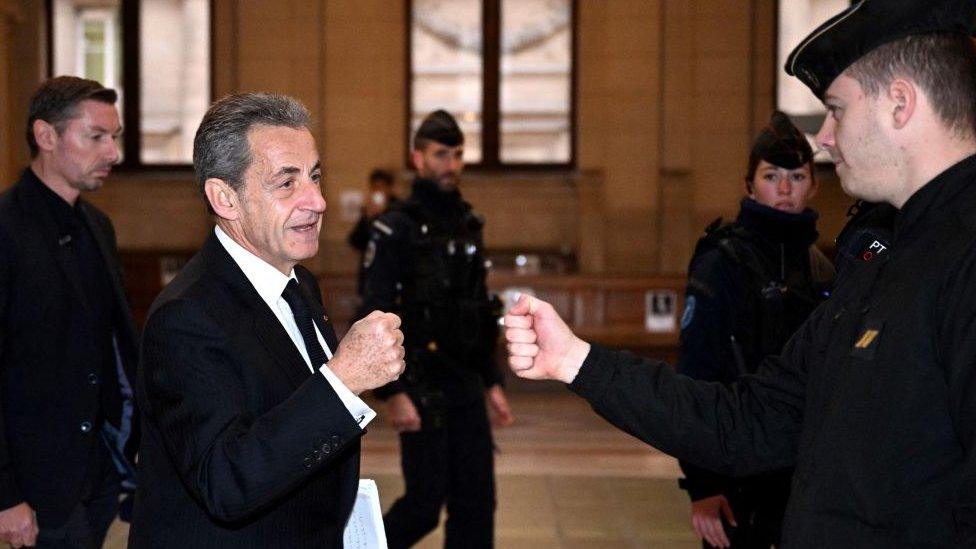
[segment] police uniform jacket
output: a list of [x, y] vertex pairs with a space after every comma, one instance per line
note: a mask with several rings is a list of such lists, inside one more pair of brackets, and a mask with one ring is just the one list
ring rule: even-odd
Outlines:
[[666, 452], [724, 474], [743, 475], [796, 464], [783, 535], [783, 547], [931, 547], [976, 546], [976, 220], [976, 157], [970, 157], [946, 170], [914, 194], [898, 213], [889, 248], [863, 257], [791, 339], [780, 356], [766, 359], [756, 375], [743, 376], [735, 384], [701, 383], [676, 374], [666, 365], [594, 346], [571, 388], [589, 400], [595, 410], [619, 427]]
[[[827, 295], [833, 278], [833, 266], [819, 251], [812, 247], [818, 236], [816, 228], [817, 213], [811, 209], [798, 213], [782, 212], [745, 197], [735, 223], [722, 226], [716, 220], [700, 240], [690, 263], [680, 341], [679, 372], [695, 379], [731, 383], [741, 375], [755, 372], [764, 357], [780, 352], [788, 339]], [[751, 478], [738, 482], [686, 462], [681, 463], [686, 478], [681, 483], [693, 501], [718, 494], [726, 494], [735, 488], [752, 489], [788, 485], [790, 471], [785, 471], [771, 478]]]
[[[493, 358], [498, 326], [481, 311], [455, 318], [456, 309], [447, 313], [419, 301], [418, 294], [429, 294], [432, 286], [443, 289], [434, 299], [452, 302], [451, 296], [461, 295], [487, 305], [486, 271], [482, 233], [483, 222], [457, 192], [441, 192], [433, 180], [416, 179], [409, 200], [394, 205], [373, 223], [371, 240], [364, 257], [366, 272], [361, 317], [376, 309], [401, 315], [407, 355], [406, 369], [399, 379], [374, 391], [381, 399], [400, 392], [414, 393], [431, 389], [447, 398], [446, 405], [462, 405], [483, 398], [484, 388], [501, 382], [501, 375]], [[449, 270], [445, 265], [469, 264], [463, 271], [465, 280], [458, 280], [458, 270]], [[471, 343], [470, 347], [458, 350], [451, 340]]]

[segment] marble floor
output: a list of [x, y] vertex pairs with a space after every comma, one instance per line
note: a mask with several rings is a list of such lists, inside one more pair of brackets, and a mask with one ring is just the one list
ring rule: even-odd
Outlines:
[[[536, 385], [528, 389], [516, 382], [509, 396], [518, 422], [509, 428], [496, 430], [498, 493], [498, 509], [496, 517], [496, 547], [501, 548], [645, 548], [692, 549], [701, 547], [690, 528], [688, 498], [675, 484], [679, 471], [675, 461], [609, 426], [582, 401], [561, 387]], [[396, 434], [378, 418], [374, 421], [364, 442], [362, 477], [376, 479], [385, 510], [402, 491]], [[104, 547], [115, 549], [124, 548], [128, 525], [116, 522]], [[440, 527], [417, 546], [424, 549], [441, 548], [443, 539]]]

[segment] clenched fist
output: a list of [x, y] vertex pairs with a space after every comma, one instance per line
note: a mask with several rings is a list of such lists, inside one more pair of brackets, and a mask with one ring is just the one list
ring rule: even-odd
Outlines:
[[327, 365], [349, 390], [355, 394], [384, 385], [398, 378], [405, 368], [404, 358], [405, 352], [403, 346], [404, 336], [400, 328], [400, 319], [396, 314], [373, 311], [369, 315], [355, 323], [339, 344], [337, 351]]
[[509, 354], [509, 365], [519, 377], [530, 379], [547, 379], [561, 381], [568, 384], [574, 380], [590, 350], [590, 345], [577, 337], [559, 316], [549, 303], [527, 295], [522, 295], [516, 304], [504, 318], [505, 333]]
[[38, 526], [35, 511], [25, 502], [0, 511], [0, 541], [8, 543], [14, 548], [31, 547], [35, 545], [38, 532]]

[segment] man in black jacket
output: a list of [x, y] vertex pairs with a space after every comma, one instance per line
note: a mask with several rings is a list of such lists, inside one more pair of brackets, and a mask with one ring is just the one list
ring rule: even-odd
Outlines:
[[116, 92], [94, 81], [60, 76], [42, 84], [31, 100], [26, 133], [33, 161], [14, 187], [0, 197], [0, 539], [15, 546], [62, 547], [99, 547], [117, 510], [121, 484], [132, 488], [132, 460], [138, 441], [134, 433], [132, 394], [129, 380], [134, 380], [138, 340], [124, 290], [113, 228], [108, 218], [79, 195], [99, 188], [119, 157], [117, 142], [121, 129], [115, 104]]
[[884, 202], [898, 209], [889, 246], [879, 241], [850, 266], [829, 300], [803, 324], [778, 357], [767, 358], [757, 372], [729, 385], [700, 382], [674, 373], [665, 363], [643, 360], [578, 340], [547, 304], [525, 296], [505, 319], [511, 366], [523, 377], [564, 380], [609, 421], [664, 451], [720, 473], [739, 476], [796, 465], [783, 530], [782, 547], [976, 547], [976, 291], [976, 62], [971, 34], [976, 8], [971, 0], [861, 0], [820, 27], [788, 56], [787, 71], [801, 78], [827, 106], [828, 116], [816, 139], [834, 159], [842, 185], [849, 194], [873, 202]]
[[402, 379], [374, 391], [386, 403], [390, 422], [400, 432], [402, 461], [406, 492], [383, 517], [391, 549], [411, 546], [438, 525], [441, 508], [446, 503], [445, 547], [492, 547], [495, 498], [491, 431], [485, 407], [485, 393], [502, 426], [514, 421], [501, 386], [501, 375], [494, 361], [498, 330], [486, 286], [487, 269], [482, 235], [483, 221], [462, 198], [459, 190], [464, 138], [454, 118], [446, 111], [435, 111], [426, 118], [416, 132], [411, 158], [417, 172], [410, 198], [375, 220], [363, 264], [367, 267], [362, 313], [374, 310], [392, 311], [402, 315], [408, 366]]
[[[742, 375], [754, 373], [764, 357], [779, 353], [788, 339], [829, 292], [834, 272], [832, 265], [814, 245], [818, 235], [816, 228], [817, 213], [806, 206], [818, 189], [813, 173], [813, 152], [805, 136], [782, 113], [776, 112], [757, 138], [751, 151], [745, 181], [748, 196], [743, 199], [736, 222], [723, 226], [713, 223], [698, 243], [690, 265], [681, 329], [681, 344], [678, 371], [694, 379], [731, 383]], [[692, 500], [692, 525], [706, 547], [766, 548], [779, 543], [782, 518], [788, 495], [792, 469], [785, 469], [742, 479], [729, 478], [684, 461], [680, 462], [686, 478], [680, 481]]]
[[397, 378], [403, 367], [402, 335], [397, 316], [375, 312], [355, 324], [339, 344], [322, 308], [316, 277], [297, 263], [316, 255], [325, 203], [321, 190], [322, 172], [306, 109], [292, 98], [268, 94], [242, 94], [225, 97], [209, 108], [194, 139], [194, 162], [198, 185], [217, 224], [199, 251], [153, 303], [145, 328], [136, 393], [143, 420], [138, 489], [128, 547], [342, 547], [344, 527], [357, 493], [360, 439], [368, 422], [376, 415], [356, 395]]

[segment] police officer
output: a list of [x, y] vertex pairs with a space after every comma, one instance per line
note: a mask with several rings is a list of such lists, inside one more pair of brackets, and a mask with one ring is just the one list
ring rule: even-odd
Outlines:
[[485, 405], [485, 389], [500, 426], [514, 421], [502, 387], [493, 351], [497, 340], [497, 302], [489, 299], [486, 284], [487, 265], [482, 238], [483, 221], [462, 198], [459, 189], [464, 137], [453, 116], [440, 109], [427, 116], [415, 134], [411, 159], [417, 173], [409, 199], [394, 206], [373, 223], [371, 239], [364, 256], [366, 272], [362, 314], [377, 309], [401, 315], [407, 353], [407, 369], [400, 379], [374, 392], [385, 401], [388, 420], [400, 433], [405, 493], [383, 517], [390, 548], [410, 547], [437, 526], [441, 508], [446, 503], [445, 547], [492, 547], [495, 496], [491, 431]]
[[591, 345], [576, 337], [548, 304], [525, 295], [504, 319], [512, 366], [522, 377], [558, 379], [567, 383], [609, 421], [662, 450], [721, 474], [740, 476], [796, 465], [783, 527], [783, 548], [866, 547], [976, 547], [976, 252], [976, 48], [971, 37], [976, 6], [972, 0], [859, 0], [817, 29], [790, 54], [786, 67], [823, 100], [829, 112], [816, 139], [832, 156], [842, 186], [849, 195], [897, 208], [889, 244], [868, 242], [864, 253], [849, 265], [828, 301], [816, 309], [787, 343], [780, 356], [765, 359], [755, 375], [747, 375], [728, 385], [698, 381], [674, 373], [667, 365]]
[[[815, 247], [817, 212], [805, 206], [818, 190], [813, 173], [813, 152], [808, 142], [783, 113], [776, 112], [753, 144], [745, 180], [747, 197], [743, 199], [736, 222], [719, 227], [720, 219], [711, 225], [698, 244], [690, 264], [682, 326], [679, 371], [691, 378], [730, 383], [745, 373], [754, 373], [764, 356], [779, 353], [788, 338], [827, 295], [834, 271], [828, 259]], [[764, 548], [777, 544], [792, 471], [787, 469], [742, 479], [733, 479], [681, 461], [685, 477], [680, 483], [692, 499], [692, 525], [706, 547]], [[734, 528], [725, 531], [723, 521]]]

